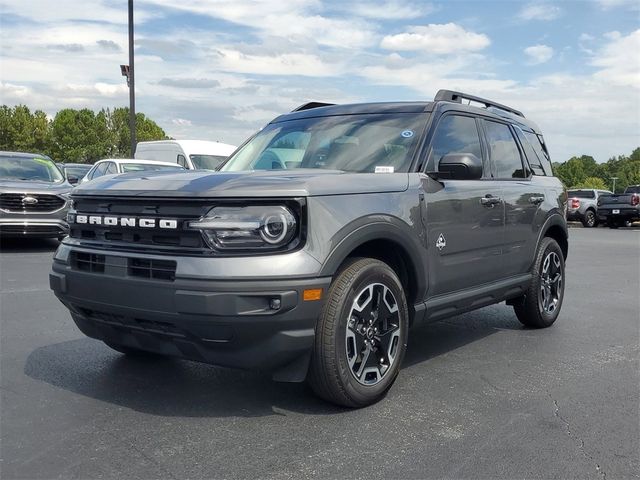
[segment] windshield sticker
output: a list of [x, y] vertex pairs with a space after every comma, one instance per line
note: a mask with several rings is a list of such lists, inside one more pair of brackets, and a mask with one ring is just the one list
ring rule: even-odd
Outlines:
[[402, 130], [401, 136], [404, 138], [411, 138], [414, 134], [415, 133], [411, 130], [404, 130], [403, 132]]
[[392, 166], [376, 166], [375, 169], [375, 173], [394, 173], [394, 167]]

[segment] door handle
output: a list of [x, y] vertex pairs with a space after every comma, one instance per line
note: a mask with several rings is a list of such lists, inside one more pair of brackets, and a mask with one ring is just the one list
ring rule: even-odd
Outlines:
[[488, 194], [483, 197], [481, 197], [480, 201], [482, 205], [489, 208], [493, 208], [496, 205], [501, 203], [502, 199], [499, 197], [495, 197], [490, 194]]
[[545, 197], [543, 196], [532, 196], [529, 198], [529, 202], [535, 205], [539, 205], [540, 204], [544, 201]]

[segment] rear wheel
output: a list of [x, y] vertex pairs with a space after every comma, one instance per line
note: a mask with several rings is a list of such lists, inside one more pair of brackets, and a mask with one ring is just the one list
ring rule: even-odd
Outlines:
[[582, 221], [583, 226], [586, 228], [592, 228], [596, 227], [598, 223], [596, 215], [594, 211], [592, 210], [587, 210], [584, 215], [584, 217]]
[[612, 229], [618, 229], [621, 225], [621, 224], [618, 220], [610, 219], [608, 220], [607, 221], [607, 226]]
[[396, 274], [387, 264], [375, 259], [365, 258], [352, 260], [336, 277], [329, 290], [324, 308], [318, 321], [315, 344], [308, 379], [309, 384], [319, 396], [335, 404], [350, 407], [361, 407], [374, 403], [384, 396], [397, 377], [405, 353], [408, 330], [408, 308], [403, 288]]
[[543, 328], [551, 326], [558, 317], [562, 304], [564, 295], [565, 273], [564, 257], [560, 247], [554, 239], [545, 236], [540, 243], [532, 271], [532, 281], [525, 295], [518, 301], [514, 303], [514, 310], [518, 319], [526, 326], [534, 328]]

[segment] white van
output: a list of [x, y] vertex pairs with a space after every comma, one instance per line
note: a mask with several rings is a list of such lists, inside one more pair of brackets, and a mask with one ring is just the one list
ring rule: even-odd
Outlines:
[[176, 163], [188, 169], [207, 170], [214, 170], [238, 147], [218, 142], [195, 140], [162, 140], [160, 141], [154, 141], [138, 142], [134, 157], [138, 159], [153, 160], [167, 162]]

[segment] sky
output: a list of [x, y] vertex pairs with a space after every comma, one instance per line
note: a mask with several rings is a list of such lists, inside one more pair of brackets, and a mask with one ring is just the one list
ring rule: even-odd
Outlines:
[[[512, 106], [540, 125], [554, 161], [564, 161], [575, 155], [590, 154], [600, 163], [615, 155], [627, 154], [640, 145], [640, 0], [543, 1], [458, 1], [436, 2], [389, 0], [322, 1], [312, 0], [135, 0], [136, 108], [157, 122], [170, 136], [180, 139], [206, 139], [238, 144], [275, 117], [311, 100], [339, 103], [409, 100], [431, 100], [439, 89], [459, 90]], [[128, 63], [127, 0], [0, 0], [0, 102], [7, 105], [24, 104], [52, 115], [62, 108], [93, 108], [128, 106], [128, 88], [118, 65]]]

